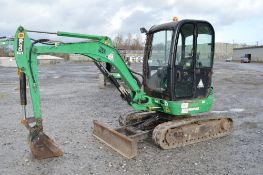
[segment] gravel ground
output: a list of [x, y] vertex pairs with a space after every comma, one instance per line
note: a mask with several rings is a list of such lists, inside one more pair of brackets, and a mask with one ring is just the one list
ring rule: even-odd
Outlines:
[[[46, 134], [53, 138], [65, 153], [63, 157], [54, 158], [43, 160], [35, 160], [30, 153], [27, 143], [27, 130], [19, 123], [22, 115], [18, 92], [14, 90], [18, 83], [16, 69], [0, 67], [0, 168], [1, 174], [13, 175], [18, 174], [188, 174], [263, 174], [263, 119], [262, 115], [263, 109], [263, 64], [248, 64], [216, 62], [214, 71], [215, 97], [215, 104], [211, 113], [232, 116], [235, 129], [231, 136], [171, 150], [162, 150], [150, 142], [139, 143], [139, 155], [131, 160], [124, 158], [91, 136], [92, 120], [96, 119], [104, 122], [112, 126], [117, 126], [117, 119], [119, 115], [132, 109], [119, 97], [118, 91], [112, 86], [102, 89], [98, 89], [98, 70], [93, 64], [81, 63], [63, 63], [46, 66], [40, 66], [41, 98], [44, 126]], [[27, 105], [28, 115], [32, 115], [31, 105]], [[139, 70], [140, 65], [134, 63], [133, 67]]]

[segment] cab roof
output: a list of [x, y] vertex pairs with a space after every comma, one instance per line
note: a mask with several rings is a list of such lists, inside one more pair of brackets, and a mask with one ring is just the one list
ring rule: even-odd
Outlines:
[[149, 33], [152, 33], [162, 30], [172, 29], [171, 30], [175, 29], [179, 26], [180, 26], [185, 23], [209, 23], [207, 24], [212, 25], [208, 22], [203, 20], [185, 19], [183, 20], [173, 22], [175, 21], [167, 23], [164, 23], [159, 25], [155, 25], [153, 26], [149, 29]]

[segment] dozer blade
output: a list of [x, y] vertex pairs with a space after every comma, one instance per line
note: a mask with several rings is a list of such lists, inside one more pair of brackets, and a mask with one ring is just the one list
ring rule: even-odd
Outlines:
[[94, 125], [93, 132], [93, 136], [94, 136], [107, 145], [125, 157], [129, 158], [130, 159], [136, 156], [137, 154], [137, 141], [136, 141], [121, 133], [113, 129], [108, 127], [103, 124], [98, 122], [99, 121], [93, 121]]
[[44, 159], [48, 158], [61, 156], [63, 155], [63, 151], [60, 149], [58, 147], [54, 141], [47, 136], [44, 132], [40, 131], [37, 135], [33, 136], [29, 136], [29, 140], [28, 140], [30, 148], [32, 153], [36, 159]]

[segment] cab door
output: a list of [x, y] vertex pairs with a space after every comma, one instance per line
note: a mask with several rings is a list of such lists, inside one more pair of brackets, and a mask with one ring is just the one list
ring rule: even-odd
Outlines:
[[195, 25], [192, 23], [187, 23], [182, 25], [177, 36], [177, 45], [175, 62], [174, 77], [174, 92], [175, 98], [189, 98], [193, 97], [194, 87], [194, 64], [195, 56], [194, 52], [195, 48], [194, 46], [195, 40], [194, 33], [195, 29]]
[[197, 28], [196, 27], [197, 32], [196, 41], [196, 51], [195, 72], [195, 79], [194, 94], [195, 98], [204, 98], [208, 96], [210, 87], [211, 87], [212, 75], [213, 60], [214, 54], [214, 31], [211, 25], [203, 22], [204, 23], [198, 23], [196, 24]]
[[180, 27], [178, 31], [176, 42], [176, 51], [174, 65], [174, 98], [177, 99], [203, 98], [207, 97], [209, 90], [211, 86], [212, 67], [213, 63], [214, 47], [214, 32], [213, 28], [209, 23], [200, 21], [202, 22], [183, 23]]

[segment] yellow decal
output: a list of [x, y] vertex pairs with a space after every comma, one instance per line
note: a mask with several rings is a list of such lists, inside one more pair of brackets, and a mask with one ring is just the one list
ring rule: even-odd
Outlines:
[[24, 39], [24, 33], [23, 32], [19, 32], [18, 35], [19, 40], [20, 39]]

